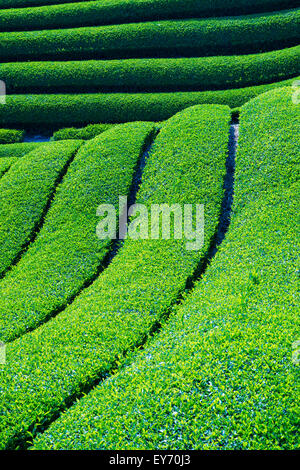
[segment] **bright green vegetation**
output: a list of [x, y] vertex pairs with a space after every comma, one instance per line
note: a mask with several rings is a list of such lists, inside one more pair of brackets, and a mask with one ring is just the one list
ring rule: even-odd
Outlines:
[[223, 180], [228, 141], [230, 114], [229, 108], [221, 106], [204, 106], [189, 109], [173, 117], [163, 127], [155, 141], [143, 174], [142, 184], [137, 196], [137, 202], [145, 204], [149, 209], [151, 204], [204, 203], [206, 217], [204, 246], [198, 251], [187, 251], [186, 246], [187, 239], [153, 240], [125, 240], [124, 245], [108, 267], [91, 286], [84, 290], [66, 310], [35, 330], [7, 345], [7, 362], [1, 374], [0, 389], [0, 448], [9, 448], [27, 440], [29, 436], [28, 431], [35, 433], [39, 426], [56, 417], [58, 412], [96, 380], [105, 377], [116, 365], [125, 352], [141, 344], [158, 322], [162, 322], [170, 307], [184, 291], [187, 281], [199, 267], [209, 248], [212, 239], [217, 229], [223, 196]]
[[89, 140], [106, 131], [110, 129], [115, 126], [112, 124], [92, 124], [83, 128], [67, 128], [61, 129], [57, 131], [53, 134], [53, 140], [56, 141], [61, 140], [76, 139]]
[[49, 146], [39, 148], [31, 152], [24, 158], [19, 159], [1, 179], [0, 184], [0, 276], [4, 273], [20, 254], [37, 229], [58, 182], [80, 145], [77, 141], [68, 141], [54, 143]]
[[38, 147], [42, 146], [44, 147], [48, 145], [47, 143], [46, 143], [25, 142], [27, 143], [23, 143], [0, 145], [0, 160], [1, 158], [12, 157], [22, 157]]
[[35, 441], [35, 449], [251, 449], [259, 450], [299, 448], [299, 435], [297, 431], [299, 404], [299, 367], [291, 363], [292, 343], [299, 338], [299, 281], [297, 273], [299, 266], [299, 239], [296, 232], [299, 214], [299, 108], [292, 103], [290, 88], [271, 92], [250, 102], [242, 108], [240, 136], [236, 170], [234, 209], [230, 228], [220, 249], [206, 273], [157, 337], [122, 371], [104, 382], [75, 405]]
[[[64, 3], [69, 3], [74, 1], [72, 0], [0, 0], [0, 8], [2, 9], [6, 9], [20, 7], [27, 7], [43, 5], [50, 5]], [[84, 0], [78, 0], [78, 2], [82, 1], [86, 1]]]
[[209, 55], [234, 54], [265, 51], [276, 48], [297, 45], [300, 35], [300, 9], [265, 14], [213, 19], [195, 19], [123, 24], [106, 26], [76, 28], [72, 29], [0, 33], [0, 57], [1, 61], [12, 60], [50, 58], [59, 59], [60, 57], [78, 59], [93, 57], [135, 56], [136, 57], [145, 55], [176, 54]]
[[[292, 361], [293, 342], [299, 339], [299, 214], [299, 117], [300, 45], [300, 0], [0, 0], [0, 93], [7, 91], [6, 104], [0, 107], [0, 339], [7, 343], [7, 363], [0, 367], [0, 449], [28, 448], [32, 443], [35, 449], [241, 449], [258, 450], [299, 448], [298, 419], [300, 406], [299, 369]], [[95, 230], [101, 220], [95, 210], [103, 203], [117, 205], [120, 194], [149, 208], [155, 204], [205, 204], [204, 245], [197, 251], [188, 251], [185, 239], [100, 241]], [[53, 135], [50, 143], [23, 143], [24, 132], [17, 129]], [[235, 146], [230, 121], [241, 118], [235, 176], [231, 166]], [[229, 230], [219, 246], [227, 219], [231, 215]], [[235, 194], [231, 210], [231, 189]]]
[[134, 121], [159, 121], [167, 119], [176, 113], [188, 107], [199, 104], [221, 104], [236, 108], [240, 107], [250, 99], [272, 88], [281, 87], [291, 84], [300, 77], [281, 82], [265, 85], [229, 90], [198, 92], [154, 93], [139, 93], [131, 94], [127, 93], [62, 95], [11, 95], [6, 98], [7, 106], [0, 108], [0, 123], [17, 124], [21, 125], [31, 123], [44, 123], [56, 125], [63, 125], [99, 122], [110, 123]]
[[[171, 16], [174, 10], [180, 13], [188, 12], [190, 14], [196, 14], [210, 12], [217, 14], [226, 14], [230, 8], [232, 10], [236, 9], [240, 10], [257, 9], [255, 10], [265, 9], [270, 9], [293, 7], [297, 2], [289, 0], [250, 0], [227, 0], [225, 6], [223, 0], [214, 0], [213, 5], [211, 0], [126, 0], [126, 4], [127, 8], [132, 7], [134, 12], [139, 8], [143, 9], [143, 14], [147, 14], [149, 7], [154, 10], [162, 14], [167, 10]], [[23, 7], [28, 7], [46, 5], [55, 5], [72, 3], [79, 6], [82, 6], [85, 1], [88, 5], [93, 4], [103, 5], [104, 9], [108, 4], [109, 8], [124, 7], [125, 0], [105, 0], [95, 1], [77, 0], [77, 3], [72, 0], [0, 0], [0, 9]]]
[[[287, 0], [243, 0], [233, 0], [224, 2], [224, 0], [184, 0], [110, 0], [71, 2], [71, 0], [44, 0], [33, 0], [29, 1], [19, 0], [2, 0], [0, 4], [1, 8], [13, 8], [9, 10], [0, 11], [0, 30], [3, 31], [45, 29], [70, 27], [109, 24], [116, 24], [139, 21], [168, 19], [168, 18], [200, 16], [226, 16], [230, 14], [264, 11], [269, 11], [284, 8], [291, 8], [295, 6], [295, 1]], [[46, 5], [27, 9], [15, 7], [26, 7], [35, 5]]]
[[0, 129], [0, 144], [9, 144], [21, 142], [23, 140], [25, 133], [26, 132], [21, 130], [5, 129]]
[[[108, 124], [101, 123], [97, 124], [92, 124], [87, 126], [83, 128], [64, 128], [54, 132], [53, 136], [53, 140], [56, 141], [61, 140], [76, 139], [89, 140], [106, 131], [117, 125], [115, 124]], [[157, 131], [163, 126], [163, 122], [156, 122], [154, 124]]]
[[41, 92], [74, 91], [85, 92], [90, 90], [99, 92], [106, 91], [162, 91], [195, 90], [199, 91], [243, 87], [275, 82], [296, 76], [300, 69], [300, 45], [292, 48], [260, 54], [235, 56], [231, 56], [166, 59], [138, 59], [98, 61], [48, 62], [9, 63], [1, 65], [0, 73], [1, 79], [5, 81], [8, 93]]
[[95, 278], [110, 247], [111, 240], [99, 240], [96, 235], [96, 227], [99, 219], [96, 215], [96, 209], [101, 204], [112, 204], [118, 208], [119, 195], [128, 195], [139, 159], [154, 130], [154, 125], [150, 123], [130, 123], [118, 126], [81, 147], [61, 184], [56, 190], [56, 194], [37, 238], [19, 262], [0, 283], [0, 296], [3, 300], [0, 306], [0, 337], [2, 341], [7, 342], [35, 327], [65, 307], [84, 286]]
[[7, 158], [2, 158], [0, 161], [0, 178], [2, 177], [4, 173], [8, 171], [11, 166], [17, 159], [18, 158], [12, 157], [5, 157]]

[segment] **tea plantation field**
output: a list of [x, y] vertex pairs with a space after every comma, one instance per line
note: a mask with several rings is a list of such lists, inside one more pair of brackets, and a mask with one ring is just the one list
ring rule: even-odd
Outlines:
[[[300, 1], [267, 0], [0, 0], [0, 171], [0, 450], [299, 450], [300, 388], [299, 241], [300, 147]], [[153, 222], [137, 217], [163, 206], [175, 209], [168, 229]], [[99, 236], [104, 217], [113, 208], [115, 222], [103, 238]], [[185, 214], [198, 216], [189, 227]], [[120, 203], [127, 197], [128, 213]], [[177, 231], [176, 220], [180, 220], [183, 233]]]

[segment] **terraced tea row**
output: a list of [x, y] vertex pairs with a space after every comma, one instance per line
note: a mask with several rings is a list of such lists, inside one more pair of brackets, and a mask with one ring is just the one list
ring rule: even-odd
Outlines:
[[33, 151], [28, 156], [17, 161], [1, 179], [0, 186], [0, 278], [10, 266], [18, 258], [22, 251], [34, 236], [40, 222], [58, 183], [82, 143], [75, 141], [67, 141], [65, 142], [57, 142]]
[[[100, 204], [112, 204], [117, 207], [120, 195], [129, 195], [134, 172], [145, 146], [154, 130], [152, 123], [132, 123], [118, 126], [81, 147], [56, 193], [43, 225], [35, 241], [20, 261], [0, 283], [0, 295], [2, 300], [0, 307], [0, 340], [7, 342], [30, 330], [65, 308], [80, 291], [94, 280], [99, 273], [109, 252], [111, 243], [109, 239], [99, 240], [96, 235], [97, 220], [96, 209]], [[13, 201], [9, 200], [10, 208]]]
[[[300, 5], [299, 1], [283, 0], [255, 0], [250, 3], [246, 0], [232, 1], [215, 0], [212, 4], [211, 0], [175, 0], [171, 1], [159, 0], [107, 0], [74, 2], [60, 1], [33, 1], [29, 2], [4, 0], [0, 4], [0, 8], [13, 8], [9, 10], [0, 11], [0, 31], [33, 30], [70, 27], [115, 24], [153, 20], [199, 16], [224, 16], [249, 13], [250, 12], [270, 11], [283, 8], [291, 8]], [[33, 8], [14, 8], [19, 6], [26, 7], [31, 5], [47, 5]]]
[[135, 121], [163, 121], [187, 107], [199, 104], [221, 104], [236, 108], [241, 106], [252, 98], [270, 89], [291, 85], [300, 77], [271, 84], [236, 89], [200, 92], [152, 93], [137, 93], [133, 94], [127, 93], [82, 94], [42, 95], [11, 95], [6, 98], [7, 105], [0, 107], [0, 126], [16, 125], [27, 127], [35, 124], [51, 126], [60, 126], [81, 125], [91, 123], [113, 123]]
[[[42, 145], [44, 146], [49, 144], [30, 142], [23, 143], [9, 144], [4, 144], [0, 145], [0, 159], [5, 158], [14, 158], [18, 157], [18, 158], [22, 157], [26, 155], [33, 150], [36, 149]], [[64, 139], [59, 139], [62, 140]]]
[[168, 91], [208, 90], [244, 87], [275, 82], [296, 76], [300, 69], [300, 45], [292, 48], [260, 54], [236, 56], [229, 56], [170, 59], [139, 59], [100, 61], [46, 62], [10, 63], [1, 65], [0, 76], [6, 85], [7, 93], [43, 92], [45, 93], [72, 92], [76, 91], [80, 93], [92, 91], [96, 92], [111, 91], [124, 92], [140, 91], [144, 92], [155, 91]]
[[110, 129], [116, 125], [114, 124], [92, 124], [82, 128], [64, 128], [57, 131], [53, 133], [53, 140], [58, 141], [56, 140], [73, 139], [78, 139], [89, 140], [106, 131]]
[[237, 160], [233, 217], [226, 239], [205, 275], [196, 285], [194, 291], [176, 311], [161, 333], [141, 352], [137, 353], [133, 363], [101, 384], [53, 423], [47, 431], [35, 440], [34, 449], [210, 449], [246, 449], [266, 450], [299, 448], [299, 435], [296, 430], [300, 396], [297, 390], [300, 369], [291, 361], [292, 343], [298, 339], [299, 329], [297, 257], [299, 250], [295, 222], [299, 217], [299, 109], [293, 104], [290, 88], [271, 92], [248, 103], [242, 110], [239, 146]]
[[74, 28], [74, 29], [0, 33], [0, 60], [5, 61], [19, 60], [50, 59], [57, 60], [61, 58], [73, 59], [127, 57], [160, 56], [193, 55], [212, 55], [254, 53], [298, 45], [300, 36], [300, 8], [286, 11], [267, 14], [243, 16], [234, 18], [200, 19], [178, 20], [127, 24], [107, 26]]
[[[133, 240], [128, 238], [110, 265], [89, 288], [85, 289], [69, 307], [47, 323], [7, 345], [7, 363], [1, 373], [0, 389], [1, 415], [0, 448], [15, 447], [19, 442], [22, 446], [29, 437], [28, 431], [35, 433], [38, 428], [56, 417], [59, 412], [96, 381], [104, 377], [115, 368], [125, 352], [141, 344], [157, 324], [162, 321], [172, 305], [184, 291], [188, 280], [201, 265], [215, 234], [218, 224], [223, 194], [223, 180], [228, 141], [230, 109], [220, 106], [206, 106], [189, 109], [174, 117], [164, 126], [156, 139], [144, 170], [141, 187], [136, 200], [150, 209], [152, 204], [205, 204], [206, 223], [204, 245], [200, 251], [187, 251], [186, 246], [187, 238], [164, 240]], [[107, 132], [111, 135], [117, 131], [113, 130]]]
[[25, 132], [20, 130], [4, 129], [0, 129], [0, 144], [10, 144], [20, 142], [23, 140]]

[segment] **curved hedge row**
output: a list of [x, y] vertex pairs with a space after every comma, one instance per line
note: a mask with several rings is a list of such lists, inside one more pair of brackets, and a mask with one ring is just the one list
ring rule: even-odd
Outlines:
[[[0, 0], [0, 8], [3, 9], [7, 9], [19, 7], [29, 7], [43, 5], [49, 5], [58, 4], [71, 3], [75, 0]], [[77, 0], [78, 2], [82, 2], [87, 0]]]
[[237, 158], [234, 211], [231, 225], [220, 250], [203, 278], [160, 334], [136, 357], [133, 364], [100, 385], [52, 424], [46, 432], [35, 440], [35, 449], [180, 449], [239, 450], [299, 449], [299, 435], [296, 431], [300, 397], [296, 386], [300, 371], [299, 366], [292, 364], [292, 343], [299, 338], [299, 313], [296, 293], [298, 288], [296, 252], [300, 249], [296, 225], [299, 209], [299, 178], [296, 184], [296, 170], [299, 176], [299, 109], [293, 104], [290, 89], [272, 92], [249, 103], [242, 110], [239, 148]]
[[33, 151], [24, 158], [17, 161], [9, 171], [1, 178], [0, 185], [0, 276], [6, 271], [14, 260], [18, 257], [36, 229], [59, 180], [80, 145], [78, 142], [68, 141], [54, 143], [49, 147], [41, 147]]
[[106, 131], [114, 127], [114, 124], [94, 124], [81, 128], [67, 128], [61, 129], [53, 133], [53, 141], [63, 140], [76, 139], [89, 140]]
[[300, 70], [300, 46], [287, 49], [252, 55], [165, 59], [137, 59], [102, 61], [44, 62], [12, 63], [2, 64], [0, 70], [0, 79], [6, 82], [7, 94], [33, 92], [76, 92], [82, 93], [89, 91], [100, 92], [115, 91], [119, 92], [154, 91], [184, 91], [193, 90], [197, 91], [243, 87], [275, 82], [295, 76]]
[[207, 55], [236, 54], [250, 52], [261, 52], [271, 49], [294, 45], [299, 42], [300, 32], [300, 9], [286, 11], [267, 14], [244, 16], [228, 18], [177, 20], [107, 26], [75, 28], [74, 29], [0, 33], [0, 61], [42, 58], [52, 58], [56, 60], [61, 57], [65, 58], [106, 57], [118, 57], [151, 55], [155, 56], [177, 54]]
[[0, 144], [9, 144], [18, 143], [22, 141], [24, 137], [25, 133], [26, 132], [21, 130], [5, 129], [0, 129]]
[[[30, 7], [44, 5], [62, 4], [67, 3], [71, 3], [75, 0], [0, 0], [0, 8], [3, 9], [7, 9], [21, 7]], [[78, 2], [82, 2], [87, 0], [77, 0]]]
[[128, 238], [112, 262], [97, 280], [88, 288], [63, 312], [34, 331], [7, 345], [7, 360], [0, 380], [0, 448], [10, 448], [27, 439], [29, 430], [36, 432], [38, 426], [57, 415], [58, 411], [66, 406], [69, 400], [80, 394], [90, 384], [102, 377], [118, 365], [118, 357], [122, 357], [124, 352], [139, 345], [157, 322], [161, 321], [172, 304], [184, 290], [188, 279], [198, 267], [208, 250], [218, 224], [223, 194], [223, 180], [228, 142], [230, 109], [222, 106], [204, 106], [187, 110], [171, 119], [163, 128], [156, 139], [145, 168], [137, 200], [150, 210], [151, 204], [205, 204], [205, 234], [203, 247], [198, 251], [186, 251], [186, 239], [152, 240], [133, 240]]
[[[11, 10], [0, 11], [0, 31], [20, 31], [84, 26], [101, 25], [167, 19], [171, 18], [199, 16], [224, 16], [240, 14], [264, 11], [270, 11], [285, 8], [292, 8], [296, 6], [300, 6], [300, 2], [288, 0], [254, 0], [250, 2], [246, 0], [233, 0], [229, 1], [219, 0], [182, 0], [108, 0], [77, 2], [71, 3], [55, 1], [32, 2], [13, 2]], [[15, 9], [19, 6], [39, 5], [42, 3], [46, 5], [40, 7]], [[4, 7], [8, 8], [6, 0]]]
[[[78, 139], [89, 140], [106, 131], [117, 125], [115, 124], [106, 124], [101, 123], [97, 124], [93, 124], [82, 128], [64, 128], [54, 132], [52, 140], [54, 141], [63, 140], [74, 139]], [[156, 131], [160, 130], [164, 122], [155, 122], [154, 125]]]
[[139, 159], [154, 129], [154, 125], [150, 123], [131, 123], [118, 126], [81, 147], [56, 193], [38, 237], [20, 261], [0, 283], [0, 295], [3, 300], [0, 307], [0, 336], [2, 341], [7, 342], [34, 328], [68, 305], [81, 289], [93, 280], [98, 273], [111, 245], [111, 240], [99, 240], [96, 235], [97, 218], [96, 209], [101, 204], [112, 204], [118, 207], [119, 195], [128, 195]]
[[164, 120], [187, 107], [199, 104], [221, 104], [236, 108], [241, 106], [252, 98], [270, 89], [281, 87], [291, 84], [300, 77], [277, 83], [239, 89], [199, 92], [155, 93], [133, 94], [92, 94], [70, 95], [12, 95], [6, 97], [6, 106], [0, 106], [0, 125], [44, 124], [57, 126], [96, 123], [113, 123], [135, 121], [148, 121], [155, 122]]
[[0, 158], [21, 157], [25, 156], [28, 153], [42, 145], [47, 147], [47, 143], [23, 142], [25, 143], [9, 144], [4, 144], [0, 145]]
[[7, 158], [2, 158], [0, 161], [0, 179], [6, 171], [8, 171], [11, 166], [17, 159], [18, 158], [12, 157], [5, 157]]

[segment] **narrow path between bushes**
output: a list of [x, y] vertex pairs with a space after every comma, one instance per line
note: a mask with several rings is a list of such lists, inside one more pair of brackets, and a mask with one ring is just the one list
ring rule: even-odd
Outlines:
[[[128, 198], [128, 207], [132, 206], [136, 201], [137, 194], [141, 184], [142, 180], [143, 172], [147, 162], [152, 147], [154, 143], [155, 139], [159, 133], [159, 131], [155, 131], [153, 135], [149, 137], [149, 140], [145, 144], [142, 154], [137, 167], [133, 176], [131, 187], [129, 191]], [[124, 240], [118, 240], [118, 239], [113, 242], [109, 253], [104, 263], [105, 269], [106, 269], [118, 252], [123, 244], [124, 244]], [[127, 226], [129, 222], [127, 212], [119, 216], [122, 223]], [[94, 277], [93, 281], [99, 276], [100, 272]]]
[[[192, 277], [187, 280], [184, 292], [191, 291], [197, 281], [201, 280], [205, 272], [223, 241], [229, 228], [231, 215], [234, 191], [234, 185], [235, 163], [239, 132], [239, 125], [236, 121], [232, 121], [230, 128], [228, 146], [228, 154], [226, 162], [226, 173], [224, 179], [224, 195], [221, 208], [218, 227], [211, 241], [210, 247], [205, 258], [200, 258], [198, 266]], [[112, 376], [128, 365], [124, 360], [124, 364], [112, 364], [111, 370], [115, 372], [104, 374], [100, 376], [91, 384], [84, 388], [79, 392], [69, 397], [65, 404], [63, 410], [58, 410], [56, 414], [50, 418], [40, 431], [43, 432], [61, 415], [61, 413], [71, 407], [75, 402], [98, 386], [108, 378]], [[154, 324], [149, 334], [127, 351], [124, 351], [124, 359], [129, 352], [138, 348], [143, 349], [149, 338], [157, 335], [160, 331], [173, 309], [183, 301], [183, 291], [171, 306], [167, 310], [161, 320]], [[153, 141], [145, 150], [133, 179], [129, 203], [133, 205], [141, 180], [143, 172]], [[123, 242], [115, 242], [106, 262], [107, 267], [120, 248]], [[31, 446], [31, 442], [23, 443], [22, 449], [27, 449]]]
[[221, 212], [220, 221], [216, 238], [215, 245], [212, 249], [210, 257], [212, 258], [216, 253], [220, 244], [222, 243], [228, 230], [230, 223], [230, 219], [232, 207], [233, 200], [234, 186], [235, 164], [239, 133], [239, 123], [232, 123], [230, 127], [230, 131], [228, 149], [228, 155], [226, 163], [226, 175], [224, 181], [224, 189], [225, 191], [222, 206]]

